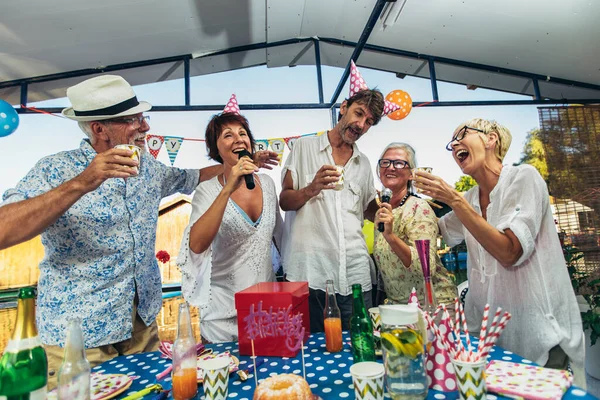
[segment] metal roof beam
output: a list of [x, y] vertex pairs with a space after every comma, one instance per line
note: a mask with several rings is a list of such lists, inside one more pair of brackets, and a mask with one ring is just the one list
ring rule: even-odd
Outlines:
[[320, 45], [318, 40], [314, 39], [313, 43], [315, 51], [315, 62], [317, 77], [318, 95], [319, 99], [319, 103], [323, 103], [324, 101], [323, 89], [321, 61]]
[[350, 74], [350, 61], [356, 61], [363, 49], [384, 7], [388, 0], [377, 0], [377, 1], [358, 41], [355, 45], [355, 48], [340, 80], [337, 87], [332, 96], [330, 102], [332, 104], [336, 101], [339, 96], [344, 85]]
[[192, 55], [188, 54], [169, 57], [111, 65], [106, 67], [90, 68], [40, 76], [3, 82], [0, 82], [0, 89], [22, 85], [24, 83], [28, 84], [45, 82], [103, 73], [136, 68], [166, 63], [183, 62], [187, 59], [194, 58], [202, 58], [206, 57], [233, 53], [288, 45], [315, 40], [312, 38], [298, 38], [269, 43], [265, 42], [241, 46], [234, 47], [227, 49], [204, 54], [196, 57]]
[[[511, 100], [455, 101], [421, 102], [413, 102], [413, 107], [443, 107], [466, 106], [501, 106], [524, 105], [557, 105], [580, 104], [600, 104], [600, 98], [598, 99], [568, 99], [546, 100]], [[327, 103], [297, 103], [295, 104], [250, 104], [240, 105], [241, 110], [287, 110], [310, 109], [316, 109], [331, 110], [332, 127], [337, 121], [337, 115], [335, 110], [340, 108], [341, 102], [331, 105]], [[222, 111], [223, 105], [191, 105], [189, 106], [155, 106], [149, 111], [154, 112], [193, 111]], [[63, 108], [51, 107], [44, 108], [15, 108], [19, 114], [36, 114], [40, 112], [60, 114]]]
[[[539, 74], [499, 67], [476, 63], [441, 57], [391, 48], [377, 45], [366, 44], [362, 47], [367, 50], [378, 52], [427, 61], [432, 60], [436, 62], [441, 63], [497, 73], [508, 75], [521, 77], [549, 82], [593, 90], [600, 90], [600, 85], [547, 76]], [[319, 37], [319, 40], [325, 43], [335, 44], [345, 46], [357, 46], [358, 43], [340, 39]]]

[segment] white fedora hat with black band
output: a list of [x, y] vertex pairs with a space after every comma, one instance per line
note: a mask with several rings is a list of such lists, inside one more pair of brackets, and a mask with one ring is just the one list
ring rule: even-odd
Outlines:
[[114, 75], [103, 75], [89, 79], [67, 89], [67, 95], [73, 107], [65, 108], [61, 114], [68, 118], [77, 121], [94, 121], [110, 119], [123, 116], [133, 115], [150, 110], [152, 106], [148, 103], [143, 101], [138, 101], [135, 93], [130, 85], [124, 78]]

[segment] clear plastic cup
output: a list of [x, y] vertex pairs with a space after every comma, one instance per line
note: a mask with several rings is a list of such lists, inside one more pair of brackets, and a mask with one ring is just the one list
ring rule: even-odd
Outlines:
[[[412, 170], [413, 178], [416, 182], [417, 176], [416, 178], [415, 172], [419, 171], [421, 172], [425, 172], [431, 174], [432, 172], [432, 167], [418, 167]], [[417, 193], [422, 193], [422, 191], [423, 190], [417, 189]]]

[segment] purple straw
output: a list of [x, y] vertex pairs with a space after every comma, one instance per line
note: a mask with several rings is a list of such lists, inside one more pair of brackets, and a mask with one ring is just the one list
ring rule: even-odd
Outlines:
[[425, 281], [430, 281], [431, 277], [430, 262], [429, 254], [430, 244], [430, 239], [419, 239], [415, 240], [415, 244], [420, 261], [422, 270], [424, 277]]

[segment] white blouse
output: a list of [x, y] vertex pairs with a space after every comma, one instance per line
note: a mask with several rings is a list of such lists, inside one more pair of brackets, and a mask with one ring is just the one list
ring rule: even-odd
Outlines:
[[[466, 239], [468, 254], [467, 263], [469, 286], [465, 307], [470, 332], [478, 332], [486, 303], [490, 304], [490, 315], [499, 307], [511, 313], [512, 317], [499, 339], [499, 345], [541, 365], [547, 362], [550, 349], [558, 345], [564, 350], [575, 367], [583, 367], [584, 357], [584, 344], [580, 314], [565, 262], [551, 210], [547, 186], [537, 170], [527, 164], [515, 167], [504, 166], [497, 184], [490, 194], [490, 203], [487, 209], [487, 222], [502, 232], [508, 228], [517, 236], [524, 253], [512, 267], [505, 268], [477, 242], [452, 211], [440, 219], [439, 226], [445, 240], [451, 247]], [[463, 196], [480, 216], [479, 187], [475, 186]]]
[[237, 322], [237, 313], [234, 301], [234, 294], [260, 282], [272, 281], [276, 278], [273, 269], [271, 248], [274, 237], [278, 246], [280, 242], [282, 221], [279, 211], [278, 200], [273, 180], [268, 175], [258, 174], [261, 186], [257, 186], [254, 190], [259, 190], [262, 185], [263, 197], [263, 207], [262, 214], [256, 222], [251, 221], [246, 214], [233, 200], [229, 199], [220, 227], [210, 247], [201, 254], [194, 253], [189, 246], [190, 229], [212, 204], [223, 188], [217, 177], [199, 184], [193, 197], [190, 223], [185, 230], [177, 262], [182, 272], [182, 291], [187, 302], [200, 308], [201, 335], [210, 342], [219, 342], [236, 341], [238, 337]]

